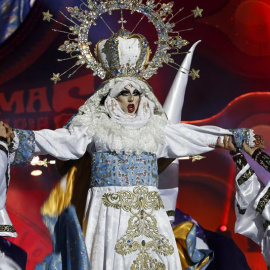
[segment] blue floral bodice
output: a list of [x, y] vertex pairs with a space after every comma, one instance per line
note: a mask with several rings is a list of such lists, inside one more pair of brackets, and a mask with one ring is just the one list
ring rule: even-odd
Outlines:
[[134, 186], [138, 185], [151, 186], [157, 186], [158, 176], [157, 158], [155, 154], [144, 152], [138, 155], [134, 153], [128, 154], [124, 152], [118, 154], [115, 152], [95, 152], [91, 153], [92, 163], [91, 181], [90, 186], [93, 187], [116, 186]]

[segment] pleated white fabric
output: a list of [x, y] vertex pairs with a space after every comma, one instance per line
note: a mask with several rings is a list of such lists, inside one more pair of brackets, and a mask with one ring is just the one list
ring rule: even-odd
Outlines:
[[6, 202], [7, 190], [9, 182], [9, 175], [10, 173], [9, 168], [9, 164], [8, 155], [5, 153], [8, 153], [8, 148], [6, 144], [0, 141], [0, 148], [1, 146], [0, 153], [0, 236], [7, 237], [17, 237], [17, 234], [13, 227], [12, 223], [6, 210]]
[[5, 255], [5, 254], [0, 251], [0, 270], [22, 270], [20, 266], [10, 258], [6, 256]]
[[[263, 255], [268, 266], [270, 265], [270, 226], [264, 228], [265, 222], [269, 222], [270, 203], [268, 201], [261, 215], [257, 209], [259, 202], [269, 189], [270, 187], [270, 181], [264, 188], [254, 171], [245, 182], [241, 184], [238, 183], [238, 179], [248, 172], [250, 169], [250, 165], [246, 164], [239, 172], [236, 177], [236, 194], [235, 209], [236, 215], [235, 232], [243, 235], [251, 239], [259, 245], [261, 246], [262, 255]], [[239, 206], [242, 211], [239, 211]]]
[[[123, 209], [117, 209], [113, 207], [106, 207], [103, 201], [103, 195], [107, 193], [115, 193], [121, 191], [126, 191], [133, 192], [134, 187], [117, 187], [96, 187], [89, 190], [87, 201], [86, 206], [87, 204], [84, 223], [85, 239], [88, 253], [92, 269], [105, 270], [131, 269], [132, 264], [138, 257], [139, 251], [132, 252], [126, 255], [122, 255], [116, 252], [115, 248], [118, 240], [127, 232], [128, 227], [131, 227], [129, 223], [133, 214]], [[175, 241], [175, 238], [167, 215], [164, 209], [162, 207], [161, 209], [152, 213], [155, 220], [159, 235], [163, 235], [169, 242], [173, 249], [173, 253], [166, 256], [159, 254], [151, 249], [149, 249], [149, 254], [151, 258], [164, 264], [166, 270], [177, 270], [182, 269]], [[146, 245], [152, 240], [140, 234], [135, 240], [139, 243], [145, 241]], [[157, 188], [153, 187], [146, 187], [150, 191], [157, 191]], [[132, 228], [132, 230], [136, 230], [138, 228]]]

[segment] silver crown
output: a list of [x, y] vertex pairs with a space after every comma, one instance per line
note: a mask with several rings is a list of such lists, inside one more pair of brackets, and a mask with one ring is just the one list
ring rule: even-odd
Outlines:
[[[80, 67], [84, 65], [93, 71], [93, 75], [96, 75], [103, 79], [127, 75], [134, 76], [138, 76], [144, 79], [150, 79], [164, 63], [178, 69], [180, 66], [175, 62], [171, 56], [184, 53], [179, 51], [183, 47], [189, 43], [180, 36], [180, 31], [174, 30], [177, 24], [190, 16], [201, 17], [203, 10], [197, 7], [193, 10], [191, 14], [175, 22], [172, 21], [183, 9], [178, 10], [174, 15], [172, 10], [173, 6], [173, 2], [165, 3], [161, 3], [162, 0], [95, 0], [97, 1], [88, 0], [86, 4], [83, 0], [79, 7], [67, 7], [70, 16], [69, 17], [62, 13], [68, 21], [72, 23], [71, 27], [53, 19], [52, 14], [48, 11], [43, 13], [44, 17], [43, 20], [49, 21], [53, 20], [67, 27], [69, 31], [59, 31], [67, 34], [68, 39], [58, 49], [71, 55], [67, 59], [59, 59], [59, 61], [73, 59], [77, 59], [76, 63], [69, 69], [61, 74], [59, 73], [54, 73], [52, 80], [56, 83], [61, 80], [61, 76], [74, 69], [69, 75], [73, 75]], [[90, 47], [92, 44], [89, 40], [89, 30], [94, 25], [99, 17], [113, 34], [108, 40], [98, 43], [96, 47], [96, 57], [92, 53]], [[152, 23], [156, 30], [158, 39], [155, 43], [157, 48], [152, 58], [149, 59], [150, 50], [145, 37], [133, 33], [145, 17]], [[121, 10], [121, 17], [119, 22], [122, 26], [119, 32], [115, 33], [102, 17], [106, 13], [111, 15], [114, 10]], [[143, 15], [131, 32], [126, 31], [123, 26], [126, 22], [123, 17], [123, 10], [129, 10], [133, 15], [134, 11]], [[121, 44], [127, 43], [123, 47], [130, 42], [132, 38], [136, 47], [140, 46], [134, 55], [124, 56], [124, 58], [133, 57], [136, 61], [129, 60], [125, 62], [121, 53]], [[104, 52], [100, 51], [102, 45], [104, 48]], [[125, 54], [129, 52], [125, 49]]]
[[100, 41], [97, 45], [95, 51], [97, 58], [106, 72], [106, 79], [122, 76], [135, 76], [142, 77], [142, 74], [148, 62], [150, 53], [150, 48], [147, 41], [143, 35], [137, 34], [132, 34], [128, 31], [124, 29], [120, 29], [118, 33], [112, 35], [109, 39]]

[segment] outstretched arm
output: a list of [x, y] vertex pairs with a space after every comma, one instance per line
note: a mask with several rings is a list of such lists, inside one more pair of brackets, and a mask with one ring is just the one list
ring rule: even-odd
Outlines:
[[209, 145], [216, 145], [217, 140], [219, 136], [223, 136], [227, 134], [233, 134], [228, 130], [213, 126], [206, 126], [200, 127], [192, 125], [186, 124], [175, 124], [177, 125], [168, 124], [165, 128], [165, 144], [159, 147], [158, 157], [172, 158], [176, 158], [180, 157], [197, 155], [203, 153], [213, 150], [213, 148]]
[[[92, 138], [88, 136], [83, 128], [75, 127], [69, 130], [62, 128], [63, 129], [51, 130], [46, 129], [39, 131], [30, 131], [24, 130], [14, 129], [14, 138], [9, 148], [11, 153], [10, 158], [12, 165], [24, 165], [29, 163], [34, 155], [42, 155], [49, 154], [57, 158], [62, 160], [77, 159], [83, 155], [86, 151], [87, 146], [92, 142]], [[8, 130], [9, 126], [5, 128]]]
[[77, 159], [84, 155], [86, 151], [87, 146], [91, 143], [92, 139], [86, 134], [85, 130], [76, 127], [70, 130], [63, 128], [58, 129], [53, 131], [53, 130], [46, 129], [39, 131], [34, 131], [35, 139], [35, 149], [34, 153], [37, 155], [42, 155], [49, 154], [61, 160]]

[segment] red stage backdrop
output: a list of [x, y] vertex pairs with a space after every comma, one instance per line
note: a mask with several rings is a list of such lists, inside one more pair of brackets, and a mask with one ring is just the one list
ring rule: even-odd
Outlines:
[[[256, 1], [252, 0], [180, 1], [176, 0], [174, 7], [175, 11], [184, 6], [181, 16], [188, 15], [197, 5], [204, 10], [204, 17], [188, 21], [178, 29], [194, 27], [194, 31], [184, 31], [181, 36], [193, 43], [201, 38], [202, 42], [197, 48], [192, 65], [194, 69], [200, 69], [201, 78], [188, 84], [183, 113], [183, 120], [198, 125], [210, 124], [228, 128], [246, 127], [254, 129], [265, 136], [266, 146], [270, 146], [270, 74], [270, 4], [268, 0]], [[42, 22], [42, 12], [49, 9], [57, 19], [63, 20], [57, 10], [65, 11], [65, 6], [79, 5], [80, 1], [70, 0], [66, 1], [36, 0], [35, 4], [25, 20], [14, 34], [0, 46], [0, 119], [17, 128], [30, 129], [54, 128], [61, 127], [67, 120], [94, 91], [101, 82], [90, 75], [83, 68], [72, 78], [53, 85], [50, 80], [52, 74], [66, 69], [65, 63], [60, 63], [55, 60], [63, 56], [57, 49], [66, 38], [62, 35], [51, 31], [56, 25]], [[235, 172], [231, 159], [226, 152], [216, 151], [208, 154], [206, 159], [195, 163], [181, 162], [179, 183], [180, 189], [178, 204], [181, 210], [190, 214], [206, 229], [216, 231], [221, 224], [227, 225], [230, 235], [246, 255], [250, 266], [254, 270], [262, 270], [266, 268], [258, 246], [241, 236], [234, 234], [234, 191], [233, 180]], [[41, 168], [43, 174], [38, 177], [31, 176], [32, 166], [13, 168], [7, 206], [19, 235], [14, 241], [28, 252], [28, 270], [32, 270], [37, 262], [41, 261], [51, 249], [49, 234], [43, 224], [39, 213], [40, 207], [60, 177], [53, 165], [48, 168]], [[162, 104], [165, 100], [176, 71], [164, 66], [149, 82]], [[100, 38], [111, 35], [101, 23], [93, 29], [92, 37], [94, 45]], [[151, 26], [147, 28], [145, 20], [137, 30], [142, 33], [151, 33], [151, 45], [155, 39]], [[257, 171], [264, 182], [269, 181], [269, 174], [256, 166]], [[115, 28], [120, 14], [115, 14], [115, 20], [107, 18], [109, 23]], [[178, 61], [180, 64], [183, 58], [179, 57]], [[128, 18], [129, 14], [123, 14]]]

